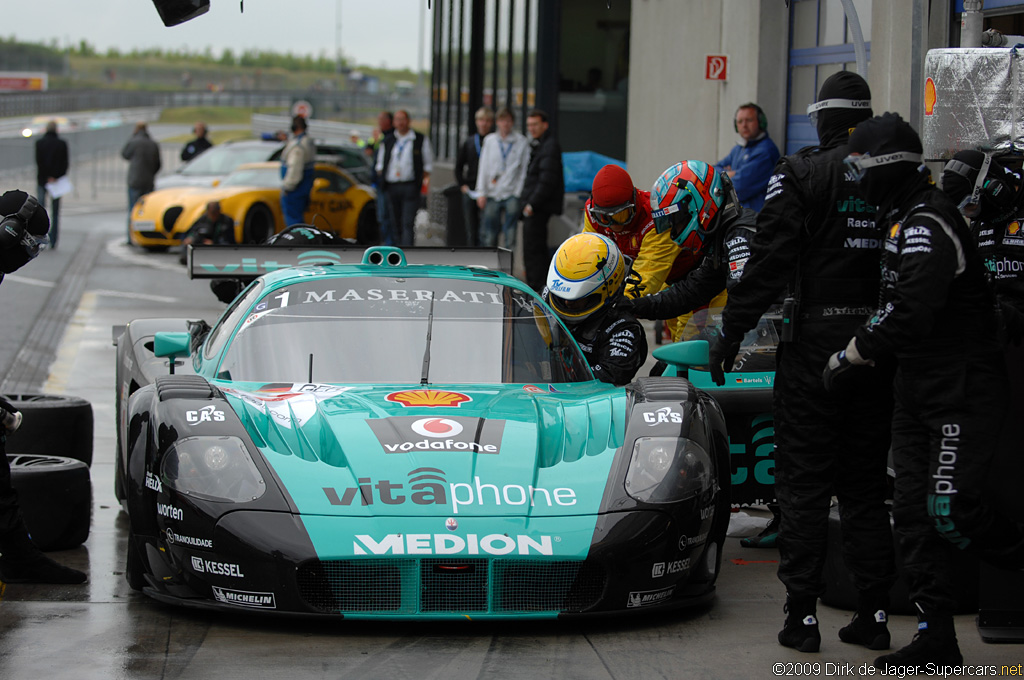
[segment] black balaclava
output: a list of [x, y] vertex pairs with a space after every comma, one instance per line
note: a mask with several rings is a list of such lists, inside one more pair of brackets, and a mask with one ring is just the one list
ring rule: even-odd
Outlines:
[[[1007, 168], [993, 157], [981, 193], [981, 212], [977, 217], [985, 222], [994, 222], [1008, 218], [1014, 209], [1017, 189], [1022, 179], [1020, 175]], [[959, 205], [964, 199], [972, 194], [985, 157], [983, 152], [975, 150], [965, 150], [956, 153], [943, 171], [941, 177], [943, 190], [955, 205]], [[954, 160], [969, 167], [966, 177], [950, 168]]]
[[[817, 132], [821, 146], [830, 147], [845, 142], [853, 128], [873, 115], [871, 109], [826, 108], [817, 112]], [[832, 75], [822, 84], [817, 98], [818, 102], [829, 99], [871, 100], [871, 93], [868, 84], [860, 75], [849, 71], [841, 71]]]
[[[886, 113], [859, 123], [849, 139], [850, 153], [870, 154], [873, 158], [900, 151], [918, 154], [922, 154], [922, 145], [919, 137], [912, 127], [896, 113]], [[860, 182], [861, 192], [867, 201], [879, 208], [879, 214], [884, 215], [897, 196], [906, 191], [917, 181], [926, 181], [926, 176], [918, 172], [920, 162], [910, 161], [900, 161], [870, 168]]]
[[[28, 248], [19, 242], [5, 248], [0, 248], [0, 279], [4, 273], [11, 273], [23, 266], [35, 256], [38, 250], [34, 248]], [[12, 190], [4, 193], [0, 198], [0, 219], [17, 214], [24, 204], [28, 194], [19, 190]], [[25, 226], [26, 231], [33, 236], [42, 239], [49, 230], [50, 224], [48, 216], [44, 208], [40, 205], [31, 216]]]

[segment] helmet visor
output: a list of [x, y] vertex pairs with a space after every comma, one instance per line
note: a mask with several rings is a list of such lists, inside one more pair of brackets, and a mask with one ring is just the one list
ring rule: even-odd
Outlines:
[[694, 250], [699, 249], [702, 242], [703, 233], [697, 229], [698, 220], [691, 206], [692, 198], [685, 193], [682, 200], [652, 213], [656, 232], [660, 234], [670, 230], [672, 240], [678, 245], [687, 249]]
[[589, 216], [592, 222], [603, 227], [613, 228], [616, 226], [624, 226], [629, 224], [633, 219], [635, 215], [635, 203], [630, 201], [622, 205], [608, 208], [594, 206], [592, 199], [588, 209]]

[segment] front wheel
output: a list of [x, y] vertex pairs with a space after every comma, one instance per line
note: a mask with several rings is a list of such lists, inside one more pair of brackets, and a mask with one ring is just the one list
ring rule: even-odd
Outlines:
[[275, 223], [272, 212], [265, 204], [255, 204], [250, 209], [246, 215], [243, 225], [243, 242], [259, 244], [264, 243], [274, 232]]

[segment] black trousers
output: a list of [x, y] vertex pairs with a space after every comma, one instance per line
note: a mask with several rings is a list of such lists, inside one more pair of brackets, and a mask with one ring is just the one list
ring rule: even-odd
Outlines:
[[1024, 556], [1024, 534], [1009, 514], [997, 511], [986, 482], [1006, 412], [1009, 387], [1001, 351], [975, 352], [965, 345], [946, 356], [901, 360], [895, 383], [896, 408], [893, 423], [893, 454], [896, 473], [896, 491], [893, 512], [911, 599], [927, 612], [952, 613], [955, 605], [953, 576], [949, 567], [952, 554], [959, 549], [969, 550], [1001, 567], [1019, 568]]
[[408, 182], [388, 183], [386, 190], [386, 195], [391, 207], [391, 220], [392, 238], [395, 246], [414, 246], [414, 226], [416, 213], [420, 204], [420, 191], [421, 185], [414, 181]]
[[529, 217], [524, 217], [523, 228], [523, 253], [526, 282], [531, 288], [538, 292], [544, 288], [551, 258], [551, 254], [547, 245], [548, 235], [547, 224], [553, 213], [534, 210], [533, 214]]
[[842, 319], [837, 322], [803, 321], [798, 342], [780, 344], [774, 392], [775, 456], [775, 491], [781, 511], [778, 575], [792, 597], [817, 598], [824, 592], [823, 571], [827, 548], [828, 516], [832, 494], [839, 497], [844, 559], [858, 591], [872, 597], [886, 593], [895, 580], [894, 549], [888, 509], [885, 503], [892, 408], [892, 371], [882, 367], [857, 367], [846, 372], [832, 392], [824, 391], [822, 372], [830, 355], [846, 346], [860, 319]]
[[4, 435], [0, 434], [0, 536], [10, 533], [23, 527], [23, 518], [17, 500], [17, 495], [12, 487], [10, 466], [6, 453], [6, 440]]

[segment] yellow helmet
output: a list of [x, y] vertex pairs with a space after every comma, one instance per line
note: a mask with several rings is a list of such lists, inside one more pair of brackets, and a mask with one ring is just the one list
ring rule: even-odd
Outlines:
[[570, 324], [579, 323], [621, 296], [628, 271], [628, 263], [611, 238], [594, 233], [583, 233], [568, 238], [557, 250], [550, 264], [547, 280], [548, 303], [562, 320]]

